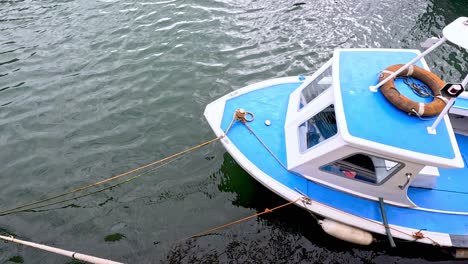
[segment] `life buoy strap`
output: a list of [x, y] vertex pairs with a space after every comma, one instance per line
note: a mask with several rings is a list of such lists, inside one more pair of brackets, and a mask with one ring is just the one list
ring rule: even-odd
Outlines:
[[419, 105], [418, 112], [417, 112], [419, 116], [422, 116], [424, 114], [425, 108], [425, 104], [423, 103], [419, 103]]
[[408, 69], [408, 71], [406, 75], [407, 76], [412, 76], [412, 75], [414, 71], [414, 66], [412, 65], [410, 65]]
[[447, 104], [449, 101], [450, 100], [440, 95], [438, 95], [434, 97], [437, 98], [441, 100]]
[[394, 72], [386, 70], [382, 70], [381, 73], [381, 75], [385, 73], [390, 75], [394, 73]]

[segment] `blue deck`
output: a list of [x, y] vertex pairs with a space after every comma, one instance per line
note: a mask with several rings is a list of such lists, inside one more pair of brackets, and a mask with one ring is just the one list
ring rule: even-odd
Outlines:
[[[242, 124], [236, 123], [228, 134], [229, 140], [252, 162], [261, 170], [271, 177], [292, 189], [296, 188], [315, 200], [355, 215], [378, 221], [382, 221], [378, 203], [341, 192], [307, 180], [299, 175], [290, 172], [283, 168]], [[223, 130], [227, 129], [236, 108], [243, 108], [255, 114], [255, 120], [249, 124], [253, 130], [282, 162], [286, 164], [286, 158], [284, 134], [284, 123], [290, 93], [300, 85], [300, 82], [284, 85], [278, 85], [263, 89], [254, 91], [227, 101], [221, 126]], [[389, 223], [412, 228], [458, 235], [468, 235], [468, 216], [417, 210], [386, 205]], [[271, 120], [272, 125], [267, 127], [263, 124], [266, 119]], [[462, 202], [468, 204], [468, 196], [464, 195]]]
[[[385, 99], [381, 92], [369, 92], [369, 86], [377, 84], [380, 71], [393, 64], [404, 64], [418, 55], [414, 52], [408, 51], [404, 52], [384, 51], [340, 51], [335, 57], [339, 57], [339, 64], [340, 92], [342, 97], [344, 113], [349, 134], [355, 137], [413, 152], [425, 154], [447, 159], [454, 159], [455, 155], [446, 126], [443, 122], [438, 126], [436, 135], [428, 134], [426, 128], [432, 125], [433, 120], [423, 121], [414, 116], [410, 116], [392, 105]], [[416, 95], [401, 81], [397, 81], [396, 85], [398, 90], [410, 99], [422, 102], [428, 102]], [[433, 148], [435, 144], [439, 148]], [[422, 67], [421, 62], [417, 65]]]
[[[432, 209], [468, 212], [468, 153], [462, 153], [465, 165], [462, 169], [439, 169], [440, 176], [437, 180], [436, 186], [434, 189], [414, 188], [409, 188], [408, 193], [409, 198], [416, 204], [421, 207], [430, 208]], [[462, 150], [468, 151], [468, 136], [456, 134], [456, 138], [460, 148]]]

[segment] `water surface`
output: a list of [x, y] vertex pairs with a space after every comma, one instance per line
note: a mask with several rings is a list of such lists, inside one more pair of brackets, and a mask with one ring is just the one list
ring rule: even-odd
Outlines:
[[[428, 37], [440, 35], [443, 27], [457, 17], [468, 13], [467, 1], [341, 0], [303, 1], [304, 5], [294, 6], [298, 1], [167, 0], [163, 1], [26, 1], [0, 1], [0, 165], [0, 209], [6, 209], [95, 182], [159, 159], [215, 137], [202, 115], [206, 104], [236, 89], [265, 79], [311, 73], [330, 58], [334, 48], [419, 48], [419, 43]], [[14, 234], [20, 238], [129, 263], [227, 262], [276, 263], [320, 262], [329, 263], [423, 263], [434, 261], [452, 262], [446, 254], [425, 246], [399, 242], [397, 250], [390, 250], [385, 239], [368, 248], [354, 246], [326, 236], [306, 212], [293, 207], [196, 239], [182, 240], [201, 231], [274, 207], [286, 202], [252, 180], [233, 160], [218, 143], [186, 156], [132, 182], [101, 193], [39, 210], [0, 217], [0, 231]], [[468, 71], [468, 55], [455, 46], [447, 45], [430, 55], [427, 60], [433, 71], [447, 81], [460, 81]], [[68, 263], [70, 259], [17, 245], [0, 243], [0, 263], [20, 260], [26, 263]]]

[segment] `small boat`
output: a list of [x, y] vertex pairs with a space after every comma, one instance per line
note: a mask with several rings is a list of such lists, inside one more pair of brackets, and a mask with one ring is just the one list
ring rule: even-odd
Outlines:
[[459, 84], [446, 83], [430, 71], [424, 57], [447, 41], [468, 50], [468, 17], [461, 17], [443, 28], [443, 37], [426, 41], [427, 48], [424, 52], [414, 49], [335, 49], [331, 59], [310, 76], [285, 77], [259, 82], [234, 91], [207, 105], [204, 115], [217, 136], [222, 137], [221, 142], [237, 163], [259, 182], [281, 197], [320, 217], [320, 223], [326, 232], [346, 241], [367, 245], [373, 241], [372, 233], [388, 236], [390, 244], [394, 245], [394, 238], [453, 248], [458, 257], [468, 257], [468, 92], [462, 87], [467, 87], [468, 76]]

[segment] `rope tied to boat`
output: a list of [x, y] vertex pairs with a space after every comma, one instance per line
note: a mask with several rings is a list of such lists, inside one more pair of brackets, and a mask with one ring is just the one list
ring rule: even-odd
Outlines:
[[[317, 216], [314, 215], [311, 211], [310, 207], [314, 201], [314, 203], [328, 208], [332, 210], [341, 211], [331, 206], [313, 199], [308, 196], [304, 193], [299, 190], [300, 189], [295, 188], [295, 190], [303, 196], [302, 202], [304, 207], [311, 215], [315, 220], [318, 220]], [[429, 234], [424, 234], [422, 231], [425, 229], [422, 229], [416, 232], [410, 233], [404, 231], [392, 226], [388, 227], [393, 231], [395, 231], [410, 237], [414, 238], [413, 242], [420, 239], [427, 239], [431, 241], [434, 246], [441, 246], [438, 242], [429, 236]], [[348, 212], [340, 211], [350, 216], [359, 217], [363, 220], [367, 221], [371, 224], [376, 224], [380, 225], [384, 228], [384, 222], [379, 222], [366, 218], [364, 218], [356, 214]]]
[[[241, 108], [238, 109], [237, 108], [234, 114], [234, 118], [238, 121], [243, 122], [241, 123], [252, 122], [254, 119], [254, 114], [251, 112], [249, 112]], [[247, 116], [250, 116], [250, 118], [247, 118]]]
[[[241, 108], [239, 108], [234, 112], [233, 117], [233, 118], [226, 131], [229, 131], [232, 127], [235, 121], [238, 121], [242, 123], [248, 129], [250, 133], [256, 137], [256, 138], [260, 143], [270, 154], [284, 169], [288, 170], [287, 167], [275, 154], [265, 143], [254, 131], [247, 123], [253, 121], [254, 119], [254, 114], [245, 110]], [[248, 116], [252, 117], [249, 119], [246, 117]], [[226, 132], [224, 136], [228, 133]]]
[[432, 245], [440, 246], [440, 244], [439, 243], [428, 236], [427, 236], [421, 231], [424, 229], [422, 229], [416, 232], [412, 233], [412, 237], [414, 238], [414, 241], [421, 239], [427, 238], [428, 239], [434, 244]]
[[[0, 216], [2, 216], [20, 212], [31, 211], [35, 209], [41, 208], [66, 202], [98, 193], [129, 182], [149, 173], [170, 163], [170, 162], [187, 154], [217, 141], [223, 138], [229, 130], [228, 128], [225, 133], [225, 134], [192, 147], [174, 154], [131, 170], [99, 181], [88, 185], [84, 186], [56, 195], [12, 208], [3, 210], [0, 211]], [[132, 177], [112, 185], [80, 196], [76, 196], [71, 198], [44, 204], [46, 202], [87, 190], [87, 189], [121, 178], [143, 170], [148, 169]]]
[[[221, 138], [224, 138], [228, 133], [236, 121], [246, 124], [248, 122], [252, 122], [254, 119], [254, 114], [251, 112], [249, 112], [241, 108], [237, 108], [234, 113], [231, 121]], [[250, 118], [247, 118], [247, 116], [250, 116]]]
[[416, 240], [420, 239], [425, 238], [424, 232], [423, 234], [421, 230], [418, 231], [413, 233], [412, 235], [415, 239]]
[[218, 230], [243, 222], [252, 218], [260, 216], [264, 214], [271, 213], [275, 212], [274, 211], [285, 207], [296, 203], [301, 200], [306, 199], [306, 197], [299, 197], [299, 198], [281, 205], [275, 207], [270, 209], [269, 208], [265, 208], [265, 210], [261, 212], [236, 220], [223, 225], [210, 229], [196, 234], [181, 240], [180, 241], [191, 238], [195, 238], [199, 237], [204, 236], [213, 232], [214, 231]]
[[[254, 114], [243, 109], [237, 109], [234, 114], [230, 124], [223, 135], [217, 137], [192, 147], [169, 156], [128, 171], [102, 180], [88, 185], [84, 186], [56, 195], [12, 208], [3, 210], [0, 210], [0, 216], [2, 216], [20, 212], [31, 211], [35, 209], [41, 208], [66, 202], [98, 193], [129, 182], [138, 178], [166, 165], [177, 158], [179, 158], [186, 154], [194, 151], [217, 141], [225, 137], [231, 129], [234, 122], [238, 121], [244, 124], [254, 121]], [[87, 190], [88, 189], [141, 171], [145, 169], [149, 169], [130, 178], [109, 186], [83, 195], [77, 196], [71, 198], [44, 204], [46, 202]]]

